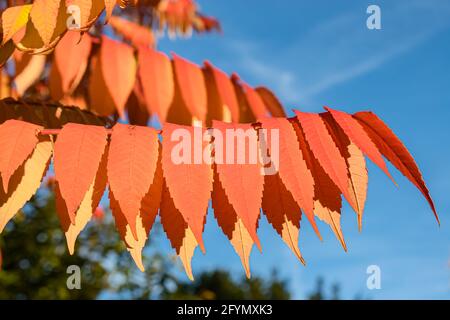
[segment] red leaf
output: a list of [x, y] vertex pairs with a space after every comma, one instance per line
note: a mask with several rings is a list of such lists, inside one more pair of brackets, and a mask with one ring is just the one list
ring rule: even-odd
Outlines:
[[262, 208], [268, 220], [283, 240], [303, 264], [305, 264], [305, 262], [298, 247], [298, 239], [300, 227], [301, 214], [301, 210], [293, 198], [291, 193], [287, 190], [278, 174], [274, 175], [266, 175], [264, 178], [264, 190], [262, 204]]
[[100, 62], [104, 80], [110, 94], [114, 102], [120, 116], [124, 117], [124, 110], [127, 100], [133, 89], [136, 77], [136, 62], [132, 48], [125, 44], [109, 38], [103, 35], [100, 53]]
[[206, 120], [207, 110], [207, 94], [202, 71], [198, 66], [172, 53], [176, 76], [180, 89], [182, 98], [192, 116], [196, 118], [196, 120], [204, 122]]
[[250, 263], [249, 259], [254, 242], [247, 229], [244, 225], [242, 219], [237, 214], [233, 207], [230, 203], [218, 176], [217, 170], [215, 167], [212, 198], [212, 206], [214, 210], [214, 216], [216, 217], [218, 224], [231, 243], [236, 252], [239, 256], [247, 277], [250, 278]]
[[177, 210], [181, 213], [185, 221], [194, 234], [203, 252], [204, 246], [202, 238], [203, 227], [205, 222], [208, 205], [212, 189], [213, 174], [211, 164], [206, 163], [203, 158], [203, 151], [208, 147], [208, 141], [203, 141], [203, 134], [206, 130], [199, 127], [182, 126], [165, 123], [162, 135], [162, 165], [165, 181], [171, 197]]
[[71, 223], [75, 225], [75, 214], [78, 209], [98, 171], [101, 159], [107, 144], [107, 133], [105, 128], [100, 126], [83, 125], [72, 123], [67, 123], [61, 130], [56, 141], [54, 151], [54, 160], [55, 178], [58, 183], [62, 197], [66, 204], [67, 212], [70, 218]]
[[280, 101], [279, 100], [271, 90], [265, 87], [259, 87], [255, 88], [255, 89], [258, 94], [259, 94], [270, 113], [273, 117], [285, 117], [286, 115], [283, 107]]
[[380, 152], [406, 177], [420, 190], [428, 202], [439, 224], [439, 218], [432, 199], [424, 181], [423, 180], [422, 175], [414, 159], [407, 149], [400, 140], [384, 122], [371, 112], [359, 112], [353, 115], [364, 128], [364, 129], [375, 144]]
[[345, 133], [333, 119], [332, 115], [328, 113], [319, 114], [326, 124], [330, 134], [331, 135], [341, 154], [345, 159], [347, 168], [348, 184], [349, 185], [348, 192], [354, 203], [356, 204], [358, 221], [358, 227], [361, 232], [362, 228], [362, 218], [367, 194], [368, 178], [368, 174], [365, 160], [363, 152], [353, 143]]
[[192, 272], [191, 262], [195, 249], [198, 244], [195, 236], [190, 228], [185, 221], [181, 212], [177, 210], [168, 190], [166, 185], [164, 183], [160, 209], [161, 222], [166, 233], [170, 241], [172, 246], [181, 260], [187, 275], [190, 280], [194, 280]]
[[[72, 84], [78, 77], [80, 80], [86, 68], [88, 63], [88, 58], [90, 54], [92, 45], [91, 38], [87, 33], [83, 35], [78, 32], [72, 31], [68, 31], [56, 47], [54, 54], [54, 63], [53, 67], [58, 69], [61, 79], [61, 87], [64, 94], [70, 93], [71, 89], [73, 88]], [[82, 71], [80, 75], [80, 70]]]
[[[311, 173], [308, 168], [299, 145], [296, 133], [289, 120], [282, 118], [265, 118], [260, 121], [263, 128], [267, 130], [267, 147], [273, 161], [275, 155], [279, 157], [279, 166], [278, 170], [279, 176], [285, 187], [292, 195], [298, 205], [305, 213], [308, 219], [312, 225], [317, 235], [321, 238], [320, 233], [315, 222], [313, 210], [314, 186], [314, 181]], [[278, 132], [278, 137], [272, 134], [276, 129]]]
[[161, 201], [161, 194], [163, 186], [163, 181], [161, 163], [159, 157], [155, 173], [150, 188], [140, 203], [140, 209], [136, 218], [134, 225], [136, 229], [136, 235], [134, 235], [131, 229], [132, 225], [129, 224], [126, 217], [122, 211], [118, 201], [114, 198], [114, 194], [111, 192], [109, 193], [110, 201], [110, 205], [115, 221], [118, 230], [121, 237], [127, 246], [127, 249], [138, 267], [141, 271], [145, 271], [142, 259], [142, 251], [148, 238], [148, 236], [155, 220]]
[[170, 60], [164, 53], [156, 51], [150, 48], [140, 47], [138, 53], [139, 66], [138, 73], [141, 80], [144, 96], [149, 112], [158, 114], [161, 122], [165, 122], [169, 108], [174, 98], [174, 81], [172, 68]]
[[211, 71], [213, 76], [214, 83], [217, 89], [221, 102], [222, 106], [228, 109], [231, 114], [231, 120], [234, 122], [239, 122], [239, 106], [234, 88], [232, 83], [228, 76], [224, 72], [217, 68], [213, 66], [210, 62], [206, 61], [205, 64], [205, 68]]
[[340, 111], [334, 110], [328, 107], [324, 108], [331, 114], [333, 118], [336, 122], [342, 129], [352, 142], [356, 144], [368, 157], [370, 159], [385, 172], [386, 175], [393, 180], [388, 170], [385, 162], [381, 154], [364, 129], [357, 120], [356, 120], [350, 115], [346, 113]]
[[131, 126], [118, 123], [113, 128], [110, 145], [107, 168], [110, 190], [118, 204], [126, 219], [136, 240], [137, 240], [136, 218], [139, 214], [141, 207], [141, 201], [148, 192], [154, 178], [157, 166], [159, 150], [159, 143], [157, 131], [151, 128], [136, 126]]
[[[221, 147], [217, 139], [214, 141], [215, 148], [216, 168], [221, 185], [225, 192], [229, 202], [258, 247], [261, 250], [260, 242], [257, 236], [257, 222], [259, 218], [263, 189], [263, 175], [262, 168], [257, 158], [259, 147], [256, 130], [249, 124], [229, 124], [218, 121], [213, 121], [213, 127], [220, 132], [223, 139], [223, 144]], [[227, 129], [232, 130], [228, 132], [239, 134], [240, 138], [237, 139], [232, 135], [227, 136]], [[227, 155], [227, 159], [218, 160], [218, 153], [222, 151], [222, 155]], [[250, 149], [252, 149], [254, 159], [250, 159]], [[245, 146], [242, 150], [238, 147], [240, 144]], [[234, 157], [229, 153], [233, 149]], [[240, 158], [245, 161], [239, 161]]]
[[257, 119], [264, 117], [268, 115], [268, 111], [266, 107], [264, 102], [259, 94], [251, 87], [247, 84], [242, 82], [242, 86], [245, 92], [248, 104], [254, 115]]
[[295, 111], [297, 118], [304, 133], [306, 140], [309, 145], [311, 150], [315, 157], [334, 183], [336, 184], [355, 211], [358, 212], [358, 208], [349, 194], [348, 190], [349, 184], [348, 186], [347, 168], [345, 160], [340, 153], [340, 152], [329, 133], [327, 128], [321, 117], [317, 114]]
[[2, 180], [3, 190], [7, 193], [10, 179], [14, 173], [25, 161], [32, 153], [38, 141], [37, 132], [43, 128], [41, 127], [24, 121], [12, 120], [8, 120], [0, 125], [0, 143], [1, 147], [0, 158], [0, 171]]
[[293, 120], [291, 122], [296, 131], [299, 143], [306, 162], [314, 178], [314, 214], [321, 220], [328, 224], [340, 242], [345, 250], [347, 250], [340, 224], [341, 212], [341, 192], [327, 174], [314, 156], [305, 138], [304, 134], [297, 121]]

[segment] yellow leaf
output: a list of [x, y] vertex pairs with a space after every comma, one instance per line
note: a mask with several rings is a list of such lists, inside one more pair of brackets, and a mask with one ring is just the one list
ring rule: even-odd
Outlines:
[[185, 228], [185, 235], [183, 239], [182, 244], [179, 251], [179, 256], [181, 260], [188, 278], [192, 281], [194, 280], [193, 274], [192, 272], [191, 261], [195, 250], [198, 245], [198, 243], [190, 227]]
[[247, 278], [250, 278], [251, 273], [250, 272], [250, 266], [249, 259], [250, 255], [254, 242], [248, 231], [245, 227], [241, 219], [238, 218], [235, 225], [230, 241], [240, 258], [246, 274]]
[[52, 152], [52, 143], [47, 139], [42, 138], [38, 144], [30, 157], [16, 172], [10, 180], [10, 191], [6, 194], [0, 191], [0, 234], [8, 222], [26, 203], [35, 193], [39, 187], [42, 179], [46, 172]]
[[31, 20], [36, 28], [45, 46], [46, 45], [50, 44], [53, 35], [57, 25], [57, 21], [59, 8], [62, 1], [60, 0], [35, 0], [32, 5], [30, 16]]
[[7, 8], [2, 14], [1, 20], [2, 26], [3, 35], [2, 46], [9, 40], [20, 30], [27, 24], [29, 17], [30, 11], [32, 6], [30, 3], [29, 5], [17, 6]]
[[368, 174], [365, 161], [364, 156], [361, 150], [354, 144], [350, 143], [347, 147], [348, 152], [349, 156], [347, 159], [349, 175], [349, 194], [357, 206], [358, 226], [360, 231], [362, 228], [362, 219], [366, 198], [367, 192], [368, 178]]

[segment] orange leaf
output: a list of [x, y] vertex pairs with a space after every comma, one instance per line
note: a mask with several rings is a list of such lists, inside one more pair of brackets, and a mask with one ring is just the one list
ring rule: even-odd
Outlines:
[[137, 239], [135, 237], [131, 229], [132, 226], [128, 223], [126, 218], [112, 192], [109, 193], [110, 201], [110, 205], [119, 233], [126, 244], [127, 248], [136, 264], [141, 271], [144, 271], [144, 266], [142, 260], [142, 252], [155, 219], [161, 202], [161, 195], [163, 184], [162, 170], [160, 161], [158, 161], [153, 181], [152, 182], [150, 188], [140, 203], [140, 208], [137, 214], [135, 226]]
[[37, 30], [44, 44], [44, 45], [48, 45], [52, 40], [53, 35], [57, 26], [57, 21], [59, 9], [62, 0], [34, 0], [32, 6], [30, 13], [30, 17], [32, 22]]
[[52, 144], [48, 138], [48, 137], [40, 139], [31, 155], [17, 171], [12, 175], [10, 183], [10, 190], [5, 194], [1, 188], [0, 190], [0, 234], [8, 222], [30, 199], [37, 191], [48, 168], [52, 152]]
[[305, 262], [298, 247], [298, 241], [300, 226], [301, 214], [301, 210], [292, 196], [291, 192], [287, 190], [278, 173], [274, 175], [266, 175], [264, 178], [264, 190], [262, 202], [262, 208], [269, 222], [300, 261], [303, 265]]
[[[279, 157], [278, 172], [281, 180], [286, 188], [292, 195], [299, 207], [303, 210], [314, 229], [317, 235], [321, 238], [320, 233], [315, 222], [313, 210], [314, 186], [314, 181], [311, 173], [308, 168], [299, 145], [296, 133], [289, 120], [282, 118], [265, 118], [260, 121], [267, 134], [267, 148], [272, 158], [276, 156]], [[272, 134], [277, 129], [277, 136]]]
[[[213, 121], [213, 127], [220, 132], [223, 139], [222, 147], [216, 139], [214, 143], [214, 148], [216, 160], [216, 168], [221, 185], [224, 190], [229, 202], [258, 247], [261, 251], [261, 246], [257, 234], [257, 223], [259, 218], [263, 189], [263, 175], [262, 168], [258, 160], [259, 145], [256, 131], [250, 124], [229, 124], [218, 121]], [[226, 156], [226, 159], [218, 159], [219, 152]], [[242, 149], [237, 146], [244, 146]], [[231, 134], [227, 134], [227, 129]], [[233, 149], [233, 153], [229, 152]]]
[[245, 92], [245, 95], [247, 99], [250, 108], [257, 119], [268, 116], [268, 111], [263, 100], [255, 90], [247, 84], [242, 82], [242, 86]]
[[115, 113], [115, 104], [111, 95], [106, 85], [104, 77], [102, 70], [102, 66], [99, 62], [98, 57], [94, 56], [91, 60], [90, 73], [88, 88], [89, 96], [89, 106], [91, 110], [98, 114], [102, 116], [108, 116]]
[[105, 128], [100, 126], [83, 125], [72, 123], [64, 125], [59, 134], [55, 144], [54, 157], [55, 178], [58, 183], [62, 197], [66, 203], [67, 213], [69, 215], [71, 223], [75, 225], [75, 215], [80, 206], [96, 175], [104, 152], [107, 144], [107, 133]]
[[61, 88], [64, 95], [70, 93], [74, 88], [73, 84], [77, 85], [87, 67], [88, 63], [88, 58], [90, 54], [92, 45], [90, 36], [86, 34], [83, 35], [78, 32], [72, 31], [68, 31], [64, 36], [54, 51], [54, 61], [53, 68], [57, 68], [61, 77]]
[[232, 83], [228, 76], [221, 70], [213, 66], [210, 62], [206, 61], [205, 64], [205, 68], [211, 72], [212, 72], [214, 84], [209, 84], [215, 86], [223, 108], [226, 108], [231, 114], [231, 121], [235, 122], [239, 122], [239, 106], [235, 91]]
[[283, 107], [281, 103], [275, 95], [271, 90], [265, 87], [259, 87], [255, 88], [255, 89], [258, 94], [259, 94], [268, 110], [273, 117], [285, 117], [286, 115]]
[[249, 261], [251, 252], [254, 242], [247, 229], [244, 225], [242, 220], [237, 214], [233, 207], [230, 203], [218, 176], [217, 169], [215, 169], [214, 176], [212, 199], [212, 206], [214, 210], [214, 214], [220, 227], [231, 243], [239, 257], [244, 268], [247, 277], [250, 278], [250, 261]]
[[182, 98], [187, 108], [193, 117], [200, 121], [204, 122], [206, 120], [207, 110], [207, 94], [202, 71], [198, 66], [172, 53], [175, 68], [176, 78], [180, 88]]
[[106, 15], [105, 19], [106, 23], [110, 18], [112, 15], [114, 8], [116, 4], [116, 0], [104, 0], [105, 6]]
[[371, 112], [359, 112], [353, 115], [364, 128], [364, 129], [375, 144], [380, 152], [406, 177], [420, 190], [428, 202], [439, 224], [439, 218], [432, 199], [424, 181], [423, 180], [422, 175], [414, 159], [407, 149], [400, 140], [384, 122]]
[[131, 231], [136, 240], [138, 240], [136, 221], [141, 207], [141, 203], [143, 199], [148, 192], [154, 178], [157, 166], [159, 150], [159, 145], [158, 136], [156, 130], [147, 127], [131, 126], [118, 123], [113, 127], [108, 158], [108, 179], [110, 190], [118, 204], [127, 222], [130, 226]]
[[306, 141], [304, 134], [297, 121], [294, 118], [291, 122], [296, 131], [301, 150], [309, 169], [314, 177], [314, 214], [321, 220], [328, 224], [340, 242], [345, 250], [347, 250], [340, 224], [341, 212], [341, 192], [327, 174], [314, 156]]
[[203, 135], [206, 130], [199, 127], [182, 126], [165, 123], [162, 135], [162, 165], [165, 181], [171, 197], [176, 208], [182, 215], [185, 221], [194, 234], [198, 243], [203, 251], [205, 250], [202, 238], [202, 234], [207, 212], [208, 205], [212, 190], [213, 173], [211, 165], [203, 161], [203, 151], [208, 147], [208, 141], [203, 141]]
[[8, 120], [0, 125], [0, 143], [2, 150], [0, 153], [0, 170], [4, 191], [8, 192], [8, 186], [11, 177], [14, 173], [24, 162], [30, 155], [38, 142], [37, 132], [43, 128], [41, 127], [24, 121], [12, 120]]
[[385, 162], [381, 154], [364, 129], [359, 123], [359, 122], [350, 115], [346, 113], [340, 111], [334, 110], [328, 107], [324, 108], [331, 114], [333, 118], [336, 122], [342, 129], [352, 142], [358, 147], [379, 167], [384, 171], [387, 176], [393, 180], [388, 170]]
[[120, 116], [124, 118], [124, 110], [127, 100], [133, 89], [136, 77], [136, 68], [137, 66], [132, 47], [125, 44], [109, 38], [103, 35], [100, 53], [100, 62], [104, 80], [106, 85]]
[[349, 195], [357, 206], [358, 226], [359, 230], [362, 231], [362, 219], [367, 193], [368, 177], [368, 173], [366, 168], [366, 164], [363, 153], [349, 138], [346, 134], [337, 124], [333, 119], [333, 116], [329, 113], [324, 113], [320, 115], [326, 124], [330, 134], [339, 149], [340, 152], [346, 161], [349, 190]]
[[149, 112], [158, 114], [161, 122], [165, 122], [169, 108], [174, 98], [174, 81], [171, 63], [169, 58], [163, 53], [150, 48], [140, 47], [138, 51], [138, 56], [139, 66], [138, 73], [140, 78], [145, 99]]
[[76, 239], [91, 219], [99, 204], [105, 190], [107, 182], [106, 169], [107, 152], [108, 146], [102, 156], [98, 170], [77, 210], [75, 214], [74, 223], [71, 223], [71, 219], [68, 213], [67, 208], [61, 193], [58, 183], [56, 183], [55, 192], [55, 199], [57, 211], [62, 228], [65, 233], [68, 249], [71, 256], [74, 252]]
[[355, 211], [358, 212], [358, 208], [352, 197], [349, 195], [347, 171], [346, 163], [335, 143], [330, 135], [324, 122], [318, 114], [299, 112], [301, 111], [295, 111], [298, 120], [303, 130], [306, 140], [309, 145], [314, 156], [334, 183], [336, 184]]
[[191, 262], [195, 249], [198, 245], [196, 238], [180, 212], [179, 212], [176, 207], [164, 182], [160, 210], [161, 222], [165, 232], [170, 241], [171, 245], [176, 251], [181, 260], [186, 273], [190, 280], [194, 280], [192, 271]]

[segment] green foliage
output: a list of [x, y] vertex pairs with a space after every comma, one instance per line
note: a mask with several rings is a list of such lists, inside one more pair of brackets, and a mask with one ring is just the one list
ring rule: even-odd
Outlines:
[[267, 299], [273, 300], [290, 299], [290, 294], [286, 288], [286, 282], [278, 279], [276, 273], [273, 273], [271, 278], [267, 281], [258, 277], [253, 277], [250, 279], [242, 278], [238, 281], [233, 280], [229, 272], [217, 270], [218, 271], [205, 272], [200, 275], [193, 283], [189, 282], [182, 282], [177, 284], [176, 290], [169, 292], [163, 292], [162, 297], [166, 299], [195, 299], [216, 300], [237, 299], [241, 300], [252, 299], [258, 300]]

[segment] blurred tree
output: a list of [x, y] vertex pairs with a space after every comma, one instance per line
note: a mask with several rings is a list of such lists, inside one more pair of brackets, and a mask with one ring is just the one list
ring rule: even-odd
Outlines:
[[310, 293], [307, 298], [310, 300], [340, 300], [340, 285], [336, 283], [332, 284], [331, 288], [330, 289], [330, 295], [327, 295], [325, 291], [325, 282], [323, 278], [319, 277], [316, 281], [316, 286], [313, 292]]
[[[142, 274], [134, 265], [116, 231], [111, 216], [97, 216], [80, 236], [78, 249], [72, 257], [67, 253], [65, 237], [61, 230], [55, 208], [53, 194], [44, 190], [39, 192], [5, 229], [0, 238], [0, 245], [3, 256], [3, 264], [0, 273], [0, 299], [94, 299], [100, 296], [123, 298], [150, 298], [159, 285], [163, 285], [170, 277], [165, 270], [169, 270], [161, 256], [156, 254], [146, 258], [146, 273]], [[78, 265], [81, 270], [81, 290], [68, 290], [66, 283], [70, 275], [66, 271], [69, 265]]]
[[218, 270], [203, 273], [193, 282], [178, 282], [175, 291], [167, 291], [162, 293], [162, 298], [169, 299], [201, 299], [210, 300], [214, 299], [218, 300], [235, 299], [245, 300], [252, 299], [267, 299], [274, 300], [289, 299], [291, 295], [287, 288], [286, 282], [278, 279], [277, 274], [274, 272], [269, 280], [264, 280], [263, 278], [255, 277], [248, 279], [244, 277], [237, 281], [233, 280], [229, 272], [225, 271]]

